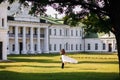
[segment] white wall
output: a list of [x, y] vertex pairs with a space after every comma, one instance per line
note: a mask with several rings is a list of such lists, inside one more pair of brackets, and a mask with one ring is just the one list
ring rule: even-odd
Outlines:
[[[2, 47], [2, 60], [7, 60], [7, 56], [8, 50], [7, 52], [8, 41], [8, 37], [7, 32], [8, 34], [7, 20], [7, 9], [8, 3], [6, 2], [2, 2], [0, 5], [0, 43], [1, 41], [3, 46]], [[3, 24], [3, 25], [2, 26], [2, 24]]]
[[[86, 38], [85, 41], [84, 45], [85, 43], [85, 51], [88, 52], [108, 52], [109, 50], [109, 45], [110, 43], [112, 48], [111, 52], [116, 52], [115, 46], [117, 45], [115, 44], [116, 42], [114, 38], [112, 39], [110, 39], [106, 38], [108, 39], [104, 38], [100, 39], [101, 38]], [[95, 50], [95, 46], [96, 42], [98, 45], [98, 50]], [[88, 48], [88, 44], [90, 44], [91, 49], [89, 51]], [[105, 50], [103, 50], [103, 43], [105, 43]]]
[[[60, 51], [60, 44], [62, 47], [61, 48], [63, 48], [68, 52], [78, 52], [83, 51], [83, 46], [82, 48], [83, 44], [82, 35], [81, 31], [82, 31], [81, 27], [72, 27], [65, 25], [52, 25], [54, 26], [50, 27], [51, 31], [51, 35], [49, 34], [50, 37], [49, 38], [51, 48], [50, 52], [52, 53], [53, 52], [59, 52]], [[71, 33], [71, 29], [73, 31], [73, 35], [71, 35], [72, 31]], [[54, 48], [55, 44], [56, 46], [56, 51]], [[73, 49], [71, 49], [71, 45], [73, 45]], [[80, 48], [80, 43], [81, 45], [81, 51]], [[61, 33], [60, 35], [60, 31], [61, 29]], [[55, 36], [55, 32], [56, 30], [56, 34]], [[66, 34], [67, 31], [67, 36]], [[77, 44], [77, 49], [76, 47]], [[67, 49], [66, 47], [67, 45]]]

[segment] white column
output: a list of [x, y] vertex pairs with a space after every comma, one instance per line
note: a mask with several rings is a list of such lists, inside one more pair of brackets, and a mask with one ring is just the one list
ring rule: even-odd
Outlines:
[[19, 54], [18, 43], [18, 26], [15, 26], [15, 52], [14, 50], [15, 54]]
[[40, 44], [40, 28], [37, 28], [37, 53], [41, 53]]
[[46, 48], [45, 53], [49, 53], [49, 33], [48, 32], [49, 28], [47, 27], [45, 30], [45, 46], [46, 44], [45, 48], [45, 50]]
[[30, 30], [30, 53], [34, 53], [34, 49], [33, 36], [33, 27], [31, 27]]
[[27, 50], [26, 52], [26, 27], [23, 27], [23, 38], [22, 39], [23, 43], [22, 47], [23, 46], [22, 54], [26, 54]]

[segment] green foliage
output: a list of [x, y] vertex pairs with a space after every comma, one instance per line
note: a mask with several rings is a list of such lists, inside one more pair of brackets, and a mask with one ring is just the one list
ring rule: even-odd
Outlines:
[[76, 15], [75, 14], [72, 14], [68, 15], [63, 18], [64, 22], [64, 24], [70, 25], [71, 26], [75, 26], [79, 25], [79, 21], [81, 21], [79, 19], [75, 19], [76, 17]]
[[109, 18], [104, 17], [104, 19], [100, 20], [98, 16], [97, 15], [93, 13], [89, 13], [86, 17], [81, 20], [82, 23], [86, 25], [87, 26], [84, 26], [85, 31], [88, 32], [93, 32], [95, 33], [100, 32], [98, 33], [102, 32], [107, 33], [109, 32], [111, 27]]
[[[98, 6], [97, 5], [97, 0], [90, 0], [88, 1], [89, 5], [86, 4], [88, 3], [84, 3], [84, 0], [77, 1], [75, 0], [76, 1], [70, 0], [72, 1], [63, 0], [65, 1], [61, 0], [62, 1], [56, 0], [18, 0], [21, 2], [19, 3], [24, 3], [26, 1], [32, 1], [32, 5], [33, 5], [30, 12], [28, 13], [36, 15], [40, 14], [41, 15], [47, 15], [45, 14], [46, 8], [44, 7], [48, 6], [48, 5], [53, 7], [53, 8], [61, 13], [65, 12], [64, 13], [67, 15], [63, 18], [64, 20], [64, 24], [70, 25], [71, 26], [75, 26], [79, 25], [80, 22], [84, 23], [87, 26], [84, 26], [84, 27], [87, 33], [88, 32], [103, 32], [107, 33], [107, 32], [111, 31], [111, 26], [110, 22], [111, 23], [109, 18], [106, 18], [106, 17], [105, 13], [101, 13], [103, 12], [103, 9]], [[77, 5], [81, 6], [79, 5], [83, 6], [80, 8], [84, 8], [80, 11], [76, 12], [74, 10], [75, 6], [79, 6]], [[16, 0], [9, 0], [10, 3], [14, 2]], [[91, 11], [87, 11], [87, 9], [89, 10]], [[4, 0], [0, 0], [2, 1]], [[106, 12], [105, 10], [104, 12]], [[87, 13], [87, 17], [86, 15]]]

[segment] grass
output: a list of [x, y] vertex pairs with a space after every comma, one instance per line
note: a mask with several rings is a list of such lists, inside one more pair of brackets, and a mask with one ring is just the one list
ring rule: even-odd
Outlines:
[[72, 57], [78, 60], [80, 62], [77, 64], [65, 64], [65, 68], [63, 69], [61, 69], [61, 66], [60, 55], [56, 54], [52, 54], [32, 55], [10, 55], [9, 54], [8, 59], [12, 61], [10, 62], [1, 62], [0, 65], [0, 80], [119, 80], [119, 76], [118, 73], [119, 71], [118, 66], [118, 62], [117, 55], [115, 54], [92, 54], [86, 53], [88, 54], [68, 54], [68, 56]]

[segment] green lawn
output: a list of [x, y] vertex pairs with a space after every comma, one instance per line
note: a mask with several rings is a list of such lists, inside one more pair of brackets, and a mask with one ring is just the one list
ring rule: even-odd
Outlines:
[[63, 69], [61, 69], [61, 64], [60, 55], [56, 54], [52, 54], [32, 55], [12, 55], [8, 56], [8, 59], [12, 61], [10, 62], [0, 62], [0, 80], [120, 80], [118, 74], [119, 71], [118, 66], [118, 62], [117, 55], [115, 54], [91, 54], [89, 53], [85, 54], [81, 53], [83, 54], [68, 54], [68, 56], [72, 57], [78, 60], [80, 62], [77, 64], [65, 64], [65, 68]]

